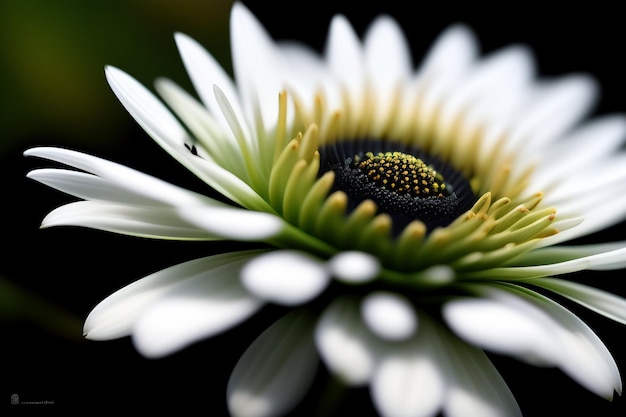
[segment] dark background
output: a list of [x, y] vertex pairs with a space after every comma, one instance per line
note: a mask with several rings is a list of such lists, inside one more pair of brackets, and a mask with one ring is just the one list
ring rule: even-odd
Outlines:
[[[175, 31], [186, 32], [204, 45], [230, 70], [228, 42], [228, 0], [58, 2], [6, 0], [0, 3], [0, 164], [2, 187], [3, 248], [0, 269], [0, 361], [0, 412], [33, 413], [111, 409], [116, 411], [153, 410], [172, 407], [212, 416], [225, 416], [225, 386], [230, 371], [249, 342], [276, 317], [271, 314], [253, 319], [237, 329], [160, 360], [146, 360], [136, 353], [128, 338], [107, 342], [92, 342], [81, 339], [82, 322], [94, 305], [113, 291], [149, 273], [180, 262], [225, 249], [215, 244], [144, 240], [77, 228], [37, 229], [47, 212], [70, 198], [24, 178], [29, 170], [46, 164], [22, 157], [22, 151], [35, 145], [66, 146], [112, 159], [192, 189], [202, 190], [202, 184], [172, 160], [138, 128], [107, 87], [103, 73], [104, 65], [113, 64], [131, 73], [146, 85], [163, 74], [189, 87], [171, 35]], [[332, 13], [344, 13], [360, 34], [375, 16], [385, 11], [397, 19], [410, 40], [416, 66], [435, 37], [452, 22], [466, 22], [476, 31], [484, 53], [517, 42], [529, 44], [535, 52], [540, 74], [548, 76], [580, 71], [595, 74], [603, 91], [596, 114], [626, 111], [623, 51], [624, 31], [621, 12], [597, 2], [582, 8], [548, 9], [546, 5], [509, 2], [490, 5], [441, 2], [380, 2], [376, 4], [338, 1], [331, 3], [273, 1], [269, 2], [245, 2], [276, 39], [300, 38], [321, 51]], [[556, 370], [529, 367], [506, 358], [493, 357], [526, 416], [574, 415], [625, 416], [626, 402], [619, 396], [611, 403], [592, 395]], [[626, 372], [626, 328], [582, 309], [576, 309], [613, 351], [621, 371]], [[366, 389], [349, 391], [335, 415], [371, 415], [364, 411], [371, 404]], [[622, 272], [586, 274], [585, 280], [596, 279], [598, 286], [626, 296]], [[319, 400], [317, 389], [292, 415], [312, 416]], [[18, 394], [22, 401], [54, 401], [54, 405], [10, 405], [11, 394]], [[624, 226], [592, 238], [624, 240]], [[322, 389], [325, 375], [322, 369], [316, 388]]]

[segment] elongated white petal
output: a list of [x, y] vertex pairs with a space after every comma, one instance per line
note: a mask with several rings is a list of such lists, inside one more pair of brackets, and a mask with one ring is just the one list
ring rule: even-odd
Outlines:
[[443, 305], [443, 317], [450, 328], [459, 336], [470, 343], [494, 352], [511, 355], [535, 363], [550, 365], [556, 365], [559, 361], [561, 345], [554, 337], [554, 332], [559, 329], [552, 319], [538, 308], [514, 296], [502, 297], [496, 297], [490, 292], [491, 298], [460, 298], [449, 301]]
[[332, 74], [329, 68], [318, 53], [303, 45], [292, 42], [286, 43], [284, 42], [280, 44], [280, 52], [285, 62], [286, 68], [285, 74], [286, 80], [286, 86], [288, 86], [292, 95], [298, 100], [300, 105], [304, 106], [308, 111], [312, 111], [315, 101], [315, 95], [323, 91], [325, 101], [328, 106], [328, 112], [340, 110], [342, 105], [342, 100], [341, 90], [335, 78]]
[[228, 125], [218, 105], [213, 92], [213, 86], [217, 84], [228, 98], [241, 120], [245, 120], [244, 114], [239, 103], [239, 96], [236, 87], [228, 74], [206, 49], [193, 39], [186, 35], [181, 33], [176, 33], [175, 38], [176, 44], [188, 74], [196, 91], [204, 104], [210, 111], [212, 115], [221, 126], [226, 138], [230, 139], [233, 144], [236, 144], [234, 138], [229, 132]]
[[[403, 84], [408, 80], [411, 69], [411, 56], [402, 31], [394, 20], [387, 16], [383, 16], [374, 21], [366, 33], [364, 41], [364, 56], [369, 85], [371, 86], [375, 99], [376, 111], [374, 112], [375, 122], [382, 128], [388, 119], [395, 110], [394, 101], [398, 99]], [[375, 125], [374, 129], [379, 128]]]
[[281, 250], [272, 252], [254, 259], [247, 264], [242, 271], [242, 283], [247, 289], [262, 299], [284, 305], [292, 306], [304, 303], [319, 295], [327, 286], [330, 278], [324, 263], [305, 253], [288, 250]]
[[355, 251], [344, 251], [334, 256], [330, 259], [328, 264], [331, 274], [340, 281], [348, 283], [362, 283], [370, 281], [376, 278], [381, 268], [379, 260], [375, 257], [367, 253]]
[[[565, 274], [585, 270], [614, 270], [626, 267], [626, 248], [620, 246], [620, 248], [599, 253], [595, 252], [588, 256], [583, 256], [563, 261], [557, 261], [553, 263], [546, 263], [540, 265], [502, 268], [495, 268], [478, 272], [477, 275], [484, 279], [493, 279], [497, 280], [505, 278], [509, 280], [539, 278]], [[544, 258], [544, 261], [551, 261]]]
[[221, 239], [221, 237], [197, 226], [185, 220], [180, 214], [177, 209], [165, 206], [136, 206], [94, 201], [80, 201], [62, 206], [49, 213], [42, 221], [42, 228], [61, 226], [82, 226], [122, 234], [141, 237], [164, 239], [191, 240], [206, 240]]
[[493, 364], [482, 350], [458, 340], [443, 329], [438, 329], [437, 333], [441, 341], [440, 350], [441, 355], [439, 363], [441, 367], [445, 368], [447, 391], [443, 409], [446, 416], [451, 417], [478, 416], [483, 417], [505, 417], [522, 416], [521, 410], [506, 383]]
[[193, 155], [185, 145], [193, 142], [180, 124], [166, 107], [155, 96], [136, 80], [124, 72], [114, 67], [106, 67], [106, 73], [107, 79], [113, 91], [130, 114], [161, 147], [200, 178], [228, 198], [248, 208], [264, 211], [272, 211], [271, 207], [246, 183], [235, 175], [212, 162]]
[[89, 314], [84, 325], [84, 334], [88, 339], [99, 340], [113, 339], [130, 335], [132, 327], [139, 316], [146, 308], [155, 302], [164, 294], [174, 289], [179, 285], [197, 277], [210, 280], [219, 276], [214, 272], [225, 265], [258, 255], [258, 251], [245, 251], [212, 256], [191, 261], [162, 270], [132, 283], [112, 294], [99, 303]]
[[557, 365], [566, 373], [584, 387], [598, 395], [611, 400], [615, 391], [621, 395], [622, 385], [618, 368], [613, 358], [604, 344], [584, 322], [570, 311], [544, 296], [526, 289], [509, 284], [505, 288], [524, 298], [548, 313], [559, 325], [559, 331], [554, 333], [553, 337], [561, 340], [562, 346]]
[[202, 339], [229, 329], [246, 319], [257, 311], [263, 304], [260, 300], [252, 296], [240, 283], [238, 278], [242, 267], [250, 257], [246, 257], [191, 277], [164, 294], [140, 313], [132, 327], [133, 342], [136, 348], [142, 355], [152, 358], [163, 357]]
[[476, 58], [478, 51], [478, 46], [473, 32], [465, 25], [457, 24], [449, 27], [436, 39], [420, 67], [420, 74], [426, 78], [439, 77], [454, 79], [460, 74], [466, 71], [468, 67]]
[[626, 299], [606, 291], [563, 279], [549, 278], [536, 279], [531, 281], [532, 284], [550, 290], [568, 298], [604, 316], [623, 324], [626, 324]]
[[317, 368], [318, 360], [313, 343], [311, 318], [296, 312], [282, 318], [262, 333], [245, 352], [233, 370], [227, 388], [228, 407], [232, 417], [268, 417], [284, 415], [292, 409], [305, 395], [312, 382]]
[[515, 127], [509, 140], [509, 146], [517, 145], [528, 147], [539, 145], [544, 147], [558, 138], [565, 133], [581, 120], [591, 109], [595, 103], [595, 99], [597, 95], [597, 85], [591, 77], [584, 75], [571, 75], [550, 83], [540, 84], [533, 92], [533, 98], [529, 100], [527, 111], [515, 120]]
[[155, 205], [154, 200], [145, 197], [141, 195], [115, 186], [105, 179], [89, 174], [72, 170], [58, 169], [37, 169], [28, 173], [27, 177], [49, 186], [58, 190], [86, 200], [97, 200], [113, 202], [122, 202], [127, 204], [142, 205]]
[[210, 233], [224, 238], [240, 240], [248, 240], [253, 241], [266, 239], [276, 235], [282, 230], [285, 224], [284, 220], [274, 215], [266, 213], [230, 207], [190, 207], [179, 208], [178, 211], [183, 219]]
[[353, 111], [359, 112], [363, 108], [364, 94], [365, 66], [362, 48], [358, 37], [347, 19], [342, 15], [335, 15], [332, 20], [330, 25], [328, 37], [325, 48], [325, 55], [329, 66], [343, 87], [347, 92], [350, 99], [350, 106]]
[[504, 117], [507, 113], [516, 108], [518, 103], [523, 97], [521, 93], [528, 82], [533, 72], [532, 58], [527, 50], [521, 47], [509, 47], [476, 64], [451, 95], [443, 104], [440, 125], [440, 130], [444, 136], [453, 129], [458, 122], [459, 114], [468, 112], [464, 124], [472, 128], [497, 120], [497, 116]]
[[163, 99], [181, 119], [194, 135], [201, 146], [196, 148], [196, 152], [201, 153], [204, 148], [209, 155], [202, 154], [203, 158], [208, 158], [241, 178], [247, 178], [247, 173], [242, 155], [241, 149], [225, 121], [220, 125], [216, 116], [210, 113], [204, 106], [191, 96], [178, 85], [169, 79], [161, 78], [155, 81], [155, 88]]
[[383, 417], [425, 417], [436, 416], [445, 399], [446, 385], [428, 334], [424, 334], [396, 349], [390, 349], [385, 357], [381, 361], [375, 372], [371, 386], [371, 393], [375, 406]]
[[372, 332], [384, 340], [395, 341], [405, 340], [413, 336], [417, 330], [418, 326], [418, 319], [413, 307], [407, 299], [399, 295], [392, 293], [377, 292], [368, 295], [364, 298], [361, 308], [362, 316], [364, 321]]
[[[612, 177], [603, 169], [584, 173], [580, 171], [580, 166], [587, 164], [592, 165], [597, 161], [605, 158], [615, 152], [626, 137], [626, 119], [621, 115], [615, 115], [601, 117], [587, 123], [577, 129], [557, 143], [545, 150], [545, 159], [550, 162], [539, 166], [539, 171], [534, 178], [533, 186], [540, 190], [551, 185], [554, 189], [545, 197], [550, 198], [557, 197], [562, 188], [568, 190], [567, 195], [580, 196], [580, 188], [574, 186], [585, 179], [595, 184], [596, 178], [603, 179]], [[571, 175], [584, 174], [575, 184], [571, 182]], [[590, 147], [590, 142], [595, 145]]]
[[233, 63], [233, 68], [244, 107], [250, 121], [255, 120], [254, 116], [256, 111], [260, 112], [262, 122], [265, 127], [271, 130], [275, 125], [278, 118], [278, 94], [285, 87], [282, 75], [282, 64], [280, 55], [277, 51], [272, 40], [253, 14], [243, 5], [243, 4], [236, 2], [232, 9], [230, 22], [231, 36], [231, 47]]
[[94, 199], [133, 203], [178, 205], [225, 205], [214, 200], [196, 193], [189, 191], [120, 164], [87, 154], [67, 149], [50, 147], [41, 147], [27, 150], [24, 155], [43, 158], [64, 164], [93, 174], [98, 177], [89, 176], [73, 171], [49, 169], [36, 170], [29, 172], [29, 177], [64, 192], [86, 199]]
[[335, 300], [323, 313], [315, 331], [315, 339], [316, 345], [324, 362], [329, 369], [333, 373], [343, 381], [351, 385], [361, 385], [370, 381], [376, 362], [376, 341], [372, 336], [361, 320], [358, 299], [341, 298]]

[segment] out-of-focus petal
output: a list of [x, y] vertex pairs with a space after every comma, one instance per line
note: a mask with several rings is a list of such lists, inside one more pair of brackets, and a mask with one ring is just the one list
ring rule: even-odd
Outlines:
[[212, 256], [191, 261], [156, 272], [130, 284], [110, 295], [98, 304], [89, 314], [84, 325], [84, 334], [88, 339], [99, 340], [113, 339], [130, 335], [132, 327], [142, 312], [166, 293], [191, 280], [200, 278], [209, 281], [213, 279], [221, 279], [216, 271], [227, 265], [249, 259], [259, 254], [259, 251], [245, 251]]
[[361, 307], [361, 313], [364, 321], [372, 332], [384, 340], [395, 341], [406, 340], [413, 336], [417, 330], [418, 326], [418, 318], [412, 305], [409, 300], [397, 294], [385, 292], [376, 292], [366, 296], [363, 301]]
[[377, 367], [371, 385], [371, 393], [376, 407], [383, 417], [435, 417], [445, 400], [446, 384], [431, 341], [431, 335], [425, 333], [395, 348], [389, 348]]
[[311, 318], [303, 313], [295, 312], [284, 317], [275, 323], [256, 339], [239, 360], [232, 373], [227, 387], [228, 408], [233, 417], [265, 417], [280, 416], [289, 412], [306, 394], [314, 378], [318, 362], [312, 336], [313, 328]]
[[238, 279], [243, 266], [250, 257], [247, 257], [193, 276], [163, 294], [159, 299], [147, 306], [138, 316], [132, 327], [133, 342], [137, 350], [146, 357], [154, 358], [166, 356], [204, 338], [220, 333], [238, 324], [256, 312], [264, 304], [260, 300], [252, 296], [240, 283]]
[[337, 279], [343, 282], [356, 284], [370, 281], [376, 278], [381, 268], [380, 261], [375, 257], [367, 253], [355, 251], [343, 251], [331, 258], [328, 263], [332, 275]]
[[268, 253], [254, 259], [247, 264], [242, 271], [241, 281], [246, 288], [257, 296], [267, 301], [290, 306], [302, 304], [312, 299], [321, 293], [327, 286], [330, 278], [325, 264], [319, 260], [305, 253], [289, 250], [282, 250]]
[[555, 365], [559, 360], [561, 345], [553, 336], [558, 327], [554, 321], [544, 312], [536, 307], [516, 297], [498, 294], [497, 298], [491, 291], [489, 297], [485, 296], [478, 298], [459, 298], [446, 302], [443, 307], [443, 316], [446, 322], [454, 332], [463, 339], [472, 344], [500, 354], [506, 354], [535, 363], [550, 365]]
[[361, 385], [370, 381], [376, 362], [376, 354], [377, 342], [362, 322], [359, 309], [358, 300], [347, 298], [338, 298], [325, 309], [316, 327], [315, 336], [316, 345], [325, 364], [338, 378], [351, 385]]
[[620, 374], [615, 361], [605, 345], [591, 329], [577, 316], [560, 305], [544, 296], [521, 287], [510, 284], [502, 287], [522, 297], [549, 314], [551, 318], [557, 322], [559, 327], [552, 337], [561, 342], [560, 354], [558, 358], [557, 366], [585, 388], [606, 399], [611, 400], [615, 392], [621, 395], [622, 385]]

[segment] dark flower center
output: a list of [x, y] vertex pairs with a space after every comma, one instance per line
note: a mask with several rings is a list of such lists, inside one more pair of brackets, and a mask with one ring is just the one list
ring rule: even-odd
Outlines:
[[463, 175], [452, 167], [412, 146], [397, 143], [372, 140], [355, 140], [326, 146], [320, 150], [322, 161], [320, 174], [331, 170], [335, 172], [334, 192], [340, 190], [347, 194], [351, 210], [365, 200], [372, 200], [376, 203], [380, 212], [387, 213], [392, 217], [394, 234], [399, 234], [406, 225], [414, 220], [419, 220], [426, 224], [429, 231], [436, 227], [445, 226], [469, 208], [476, 200], [468, 181]]

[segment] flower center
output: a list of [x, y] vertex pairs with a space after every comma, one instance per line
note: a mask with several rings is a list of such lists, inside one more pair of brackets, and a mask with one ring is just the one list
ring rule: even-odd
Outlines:
[[408, 195], [416, 198], [443, 197], [447, 194], [446, 185], [442, 175], [433, 168], [415, 156], [397, 152], [380, 152], [375, 155], [371, 152], [367, 152], [363, 158], [356, 154], [353, 166], [365, 173], [369, 180], [378, 186], [400, 195]]
[[[431, 230], [436, 227], [446, 226], [462, 213], [471, 207], [476, 200], [468, 181], [454, 168], [414, 147], [385, 141], [367, 140], [357, 140], [336, 143], [319, 150], [322, 157], [321, 173], [331, 170], [335, 172], [334, 191], [342, 191], [347, 194], [349, 209], [353, 209], [365, 200], [375, 201], [379, 211], [389, 214], [393, 220], [393, 232], [397, 235], [411, 221], [420, 220]], [[372, 145], [370, 150], [362, 151], [367, 145]]]

